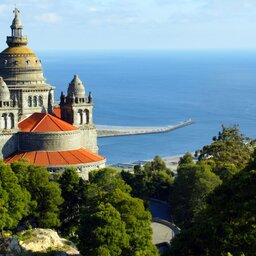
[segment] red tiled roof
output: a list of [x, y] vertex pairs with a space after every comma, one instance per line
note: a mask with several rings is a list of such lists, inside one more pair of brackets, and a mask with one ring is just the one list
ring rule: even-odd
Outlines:
[[55, 106], [53, 109], [54, 114], [59, 118], [61, 119], [61, 108], [59, 106]]
[[21, 131], [28, 132], [50, 132], [67, 131], [78, 130], [78, 128], [62, 120], [47, 113], [33, 113], [33, 114], [24, 120], [19, 123], [18, 126]]
[[105, 158], [89, 151], [83, 148], [82, 148], [75, 150], [63, 151], [49, 152], [41, 151], [25, 152], [17, 153], [5, 159], [4, 162], [10, 164], [21, 159], [25, 159], [27, 160], [32, 164], [44, 166], [56, 166], [75, 165], [91, 163], [101, 161], [105, 159]]

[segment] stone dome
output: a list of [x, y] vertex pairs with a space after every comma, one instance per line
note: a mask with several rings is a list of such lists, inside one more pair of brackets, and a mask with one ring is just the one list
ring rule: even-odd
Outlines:
[[67, 96], [70, 98], [74, 97], [77, 98], [85, 98], [85, 90], [84, 86], [82, 82], [79, 78], [77, 74], [76, 74], [70, 84], [69, 84]]
[[9, 101], [10, 101], [10, 92], [8, 87], [2, 77], [0, 77], [0, 101], [4, 102]]
[[35, 53], [25, 46], [16, 46], [14, 47], [10, 47], [6, 49], [0, 53], [0, 74], [8, 85], [16, 84], [33, 83], [44, 83], [45, 79], [43, 75], [43, 71], [42, 67], [41, 62], [35, 54]]

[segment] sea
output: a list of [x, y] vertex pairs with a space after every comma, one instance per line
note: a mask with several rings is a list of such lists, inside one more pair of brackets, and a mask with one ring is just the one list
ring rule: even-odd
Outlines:
[[141, 160], [148, 160], [157, 155], [163, 157], [183, 154], [200, 149], [205, 145], [211, 143], [212, 137], [218, 134], [222, 125], [227, 126], [239, 125], [241, 132], [249, 137], [256, 138], [256, 50], [122, 50], [75, 51], [39, 51], [38, 55], [42, 61], [45, 76], [48, 82], [56, 87], [55, 98], [58, 102], [61, 91], [66, 94], [67, 88], [74, 75], [78, 74], [85, 86], [87, 96], [90, 90], [93, 94], [94, 108], [94, 121], [96, 125], [132, 126], [141, 127], [148, 127], [173, 125], [191, 118], [195, 123], [191, 125], [168, 133], [118, 137], [102, 138], [98, 139], [99, 153], [107, 158], [107, 164], [126, 163]]

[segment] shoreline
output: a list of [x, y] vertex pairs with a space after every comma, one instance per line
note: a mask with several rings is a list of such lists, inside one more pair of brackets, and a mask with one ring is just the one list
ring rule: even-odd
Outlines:
[[[178, 163], [180, 159], [185, 153], [183, 154], [168, 156], [160, 156], [161, 158], [165, 163], [167, 168], [169, 168], [172, 170], [176, 170], [178, 166]], [[153, 161], [153, 159], [150, 159], [146, 160], [140, 160], [124, 163], [118, 163], [112, 164], [109, 166], [114, 167], [126, 169], [134, 169], [132, 168], [136, 165], [140, 165], [142, 166], [147, 162]], [[191, 152], [192, 154], [194, 153], [192, 152]]]

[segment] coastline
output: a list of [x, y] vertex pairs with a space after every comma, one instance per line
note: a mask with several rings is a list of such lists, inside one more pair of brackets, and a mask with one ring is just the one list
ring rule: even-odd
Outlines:
[[[178, 164], [178, 163], [180, 159], [185, 153], [184, 154], [176, 155], [161, 157], [164, 162], [165, 162], [166, 166], [172, 170], [177, 170]], [[125, 169], [127, 169], [131, 170], [136, 165], [141, 165], [143, 166], [146, 162], [153, 161], [153, 159], [149, 159], [147, 160], [139, 160], [131, 162], [125, 163], [116, 163], [109, 166], [114, 167]]]

